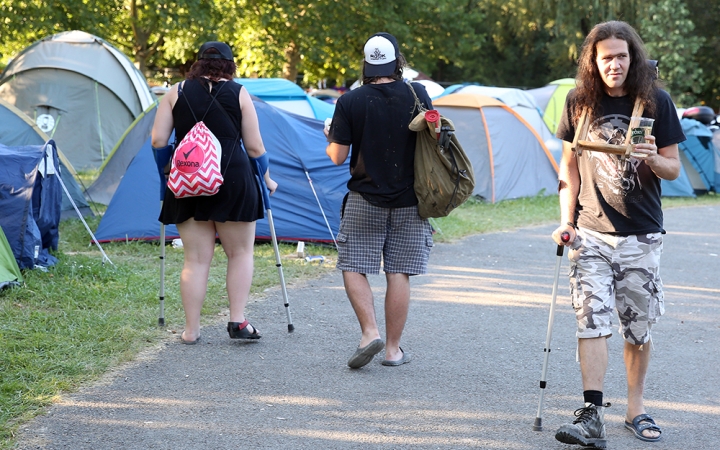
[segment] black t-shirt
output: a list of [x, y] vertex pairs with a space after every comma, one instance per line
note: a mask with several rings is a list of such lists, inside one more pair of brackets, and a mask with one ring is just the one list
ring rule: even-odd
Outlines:
[[[416, 132], [409, 130], [408, 126], [413, 117], [418, 113], [413, 95], [408, 86], [402, 81], [396, 81], [389, 83], [364, 85], [341, 96], [336, 105], [329, 136], [331, 141], [343, 145], [351, 145], [350, 164], [351, 177], [347, 185], [349, 190], [358, 192], [370, 203], [377, 206], [389, 208], [405, 207], [416, 205], [417, 201], [413, 187], [414, 179], [414, 158], [416, 139]], [[413, 83], [413, 88], [424, 107], [432, 109], [431, 101], [424, 87], [418, 83]]]
[[[620, 155], [584, 150], [577, 160], [581, 183], [575, 213], [575, 219], [578, 226], [604, 233], [626, 236], [658, 232], [663, 232], [663, 222], [660, 180], [643, 160], [631, 157], [624, 160]], [[602, 112], [590, 125], [587, 140], [615, 144], [623, 144], [633, 110], [633, 102], [628, 96], [616, 97], [604, 95], [601, 104]], [[668, 93], [656, 88], [656, 111], [652, 116], [645, 113], [644, 117], [655, 118], [652, 135], [656, 137], [656, 146], [661, 148], [684, 141], [685, 137], [678, 118], [675, 107]], [[575, 125], [571, 119], [575, 105], [574, 89], [568, 95], [565, 108], [556, 136], [571, 143], [575, 134]]]

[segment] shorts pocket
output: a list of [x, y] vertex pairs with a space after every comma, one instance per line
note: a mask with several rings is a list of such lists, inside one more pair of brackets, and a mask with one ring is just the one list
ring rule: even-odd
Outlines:
[[579, 235], [575, 235], [577, 236], [568, 248], [568, 257], [569, 261], [575, 262], [579, 261], [582, 254], [585, 248], [585, 239]]
[[432, 248], [434, 245], [433, 239], [432, 236], [426, 236], [425, 243], [426, 247]]
[[583, 306], [580, 297], [582, 286], [579, 285], [578, 278], [578, 273], [576, 264], [571, 264], [569, 272], [569, 286], [571, 302], [572, 306], [575, 311], [581, 310]]
[[652, 323], [656, 321], [658, 317], [662, 316], [665, 312], [664, 301], [664, 295], [662, 287], [662, 282], [656, 281], [651, 283], [651, 296], [650, 303], [648, 311], [648, 320]]

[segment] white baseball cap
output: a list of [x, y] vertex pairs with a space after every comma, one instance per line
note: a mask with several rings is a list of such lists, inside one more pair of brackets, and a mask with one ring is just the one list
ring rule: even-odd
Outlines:
[[397, 41], [390, 33], [380, 32], [370, 37], [366, 42], [364, 48], [364, 76], [371, 77], [390, 76], [395, 72], [396, 66], [396, 62], [399, 52]]

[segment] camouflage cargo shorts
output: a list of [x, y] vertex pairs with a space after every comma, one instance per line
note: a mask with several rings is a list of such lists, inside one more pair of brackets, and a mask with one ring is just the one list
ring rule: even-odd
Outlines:
[[640, 346], [650, 341], [650, 328], [664, 312], [664, 301], [662, 283], [659, 272], [659, 264], [662, 251], [662, 235], [658, 233], [628, 236], [616, 236], [598, 233], [580, 228], [568, 254], [570, 262], [570, 291], [578, 327], [577, 338], [592, 338], [612, 335], [612, 317], [616, 309], [620, 322], [619, 331], [627, 342]]

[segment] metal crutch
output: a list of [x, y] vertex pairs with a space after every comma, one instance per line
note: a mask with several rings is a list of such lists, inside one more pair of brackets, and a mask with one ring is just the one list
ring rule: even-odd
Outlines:
[[277, 240], [275, 230], [270, 203], [269, 192], [264, 179], [261, 165], [258, 161], [251, 159], [257, 166], [256, 172], [258, 181], [262, 192], [263, 200], [266, 210], [271, 237], [276, 260], [276, 267], [277, 267], [280, 280], [284, 303], [288, 324], [288, 332], [293, 332], [294, 328], [290, 311], [287, 292]]
[[[174, 146], [170, 144], [164, 147], [160, 148], [151, 147], [157, 167], [160, 180], [160, 208], [162, 208], [167, 181], [164, 171], [165, 167], [172, 157]], [[160, 272], [159, 301], [159, 307], [158, 326], [165, 326], [164, 309], [165, 285], [165, 226], [161, 221], [160, 234]]]
[[[550, 349], [552, 335], [552, 331], [554, 319], [554, 313], [556, 302], [559, 279], [560, 268], [564, 251], [564, 245], [557, 245], [557, 259], [555, 269], [555, 278], [552, 293], [552, 298], [550, 307], [548, 327], [544, 351], [544, 359], [540, 382], [540, 389], [541, 389], [538, 407], [537, 415], [534, 422], [533, 431], [542, 431], [542, 412], [544, 400], [544, 395], [546, 384], [546, 379]], [[570, 236], [568, 232], [561, 233], [561, 240], [566, 243], [569, 241]]]

